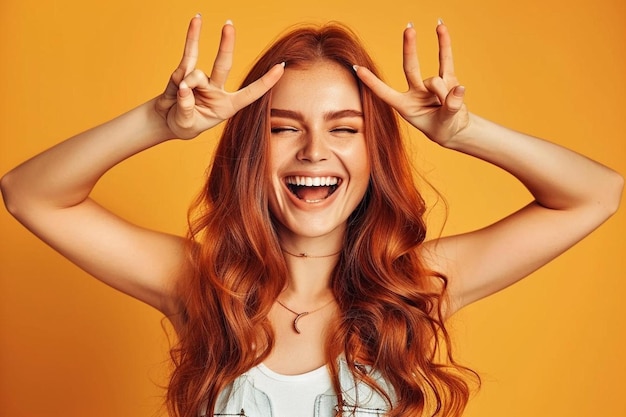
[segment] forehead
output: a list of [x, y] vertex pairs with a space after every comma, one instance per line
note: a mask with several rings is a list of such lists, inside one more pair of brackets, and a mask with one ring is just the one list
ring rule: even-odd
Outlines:
[[359, 90], [354, 75], [347, 69], [336, 62], [324, 60], [302, 67], [287, 67], [284, 74], [272, 90], [271, 107], [275, 109], [292, 109], [302, 111], [332, 111], [348, 109], [362, 111]]

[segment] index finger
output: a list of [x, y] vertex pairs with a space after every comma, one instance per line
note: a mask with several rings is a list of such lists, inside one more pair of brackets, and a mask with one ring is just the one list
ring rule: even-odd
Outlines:
[[423, 88], [423, 83], [416, 47], [416, 33], [411, 22], [409, 23], [403, 34], [403, 67], [408, 84], [410, 88], [416, 87]]
[[224, 25], [222, 29], [222, 33], [217, 54], [210, 77], [211, 83], [219, 88], [223, 88], [225, 84], [232, 66], [233, 60], [235, 37], [235, 30], [232, 21], [228, 20]]
[[178, 68], [183, 70], [184, 74], [183, 78], [193, 71], [195, 68], [197, 63], [199, 52], [199, 41], [202, 22], [201, 15], [197, 14], [190, 22], [185, 43], [183, 56], [179, 65]]

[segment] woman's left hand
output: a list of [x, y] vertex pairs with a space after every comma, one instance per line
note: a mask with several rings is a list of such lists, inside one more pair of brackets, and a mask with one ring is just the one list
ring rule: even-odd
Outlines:
[[465, 88], [459, 84], [454, 71], [451, 42], [447, 27], [441, 22], [437, 27], [437, 32], [439, 47], [439, 75], [432, 78], [422, 79], [416, 48], [416, 32], [411, 24], [404, 30], [403, 53], [403, 66], [409, 89], [403, 93], [397, 91], [387, 85], [366, 68], [357, 66], [356, 71], [358, 77], [378, 96], [398, 111], [401, 116], [427, 136], [431, 140], [443, 146], [448, 146], [453, 137], [469, 124], [469, 116], [464, 100]]

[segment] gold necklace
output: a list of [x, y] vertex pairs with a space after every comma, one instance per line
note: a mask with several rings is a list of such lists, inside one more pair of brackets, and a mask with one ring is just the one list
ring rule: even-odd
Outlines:
[[321, 310], [331, 304], [334, 300], [334, 298], [325, 304], [318, 308], [312, 311], [307, 311], [299, 313], [291, 309], [281, 302], [280, 300], [276, 299], [276, 302], [285, 309], [292, 313], [296, 316], [293, 322], [293, 328], [296, 333], [301, 334], [301, 330], [298, 327], [298, 321], [303, 317]]
[[294, 257], [301, 258], [325, 258], [335, 256], [341, 253], [342, 249], [337, 252], [331, 254], [325, 255], [310, 255], [305, 252], [297, 253], [299, 254], [292, 253], [284, 249], [282, 249], [283, 252]]

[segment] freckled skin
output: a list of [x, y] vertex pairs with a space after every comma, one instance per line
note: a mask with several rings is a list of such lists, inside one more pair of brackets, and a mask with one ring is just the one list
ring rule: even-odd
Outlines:
[[[347, 218], [352, 213], [363, 197], [368, 186], [370, 169], [363, 130], [362, 109], [357, 84], [348, 70], [333, 62], [323, 61], [306, 68], [300, 69], [287, 68], [283, 76], [273, 89], [271, 107], [273, 114], [271, 120], [270, 170], [272, 179], [272, 189], [269, 203], [271, 211], [280, 224], [278, 230], [281, 241], [305, 238], [325, 239], [329, 244], [339, 242], [343, 237]], [[292, 194], [286, 186], [285, 177], [291, 175], [316, 176], [338, 176], [341, 181], [336, 191], [326, 199], [313, 203], [308, 203]]]

